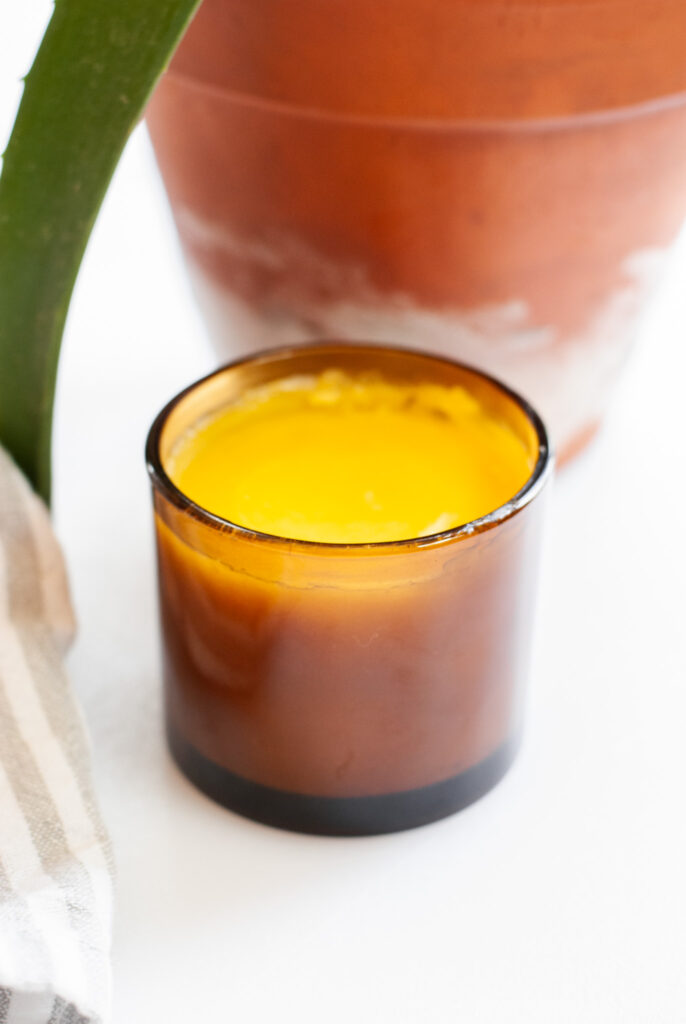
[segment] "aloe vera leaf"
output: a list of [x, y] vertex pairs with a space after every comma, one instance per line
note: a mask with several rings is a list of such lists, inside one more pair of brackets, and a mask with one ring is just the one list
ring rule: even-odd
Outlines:
[[50, 500], [52, 415], [60, 344], [75, 279], [95, 218], [124, 145], [200, 0], [58, 0], [26, 84], [0, 174], [0, 439], [46, 500]]

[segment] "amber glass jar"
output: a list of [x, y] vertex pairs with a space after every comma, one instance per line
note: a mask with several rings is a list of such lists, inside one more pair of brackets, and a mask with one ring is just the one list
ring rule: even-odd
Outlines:
[[[520, 738], [540, 532], [541, 492], [550, 475], [551, 459], [544, 427], [535, 412], [512, 392], [485, 375], [456, 363], [413, 352], [367, 346], [328, 344], [272, 352], [227, 366], [184, 391], [161, 412], [150, 431], [147, 448], [156, 522], [168, 737], [171, 751], [185, 775], [215, 800], [243, 814], [273, 825], [316, 833], [348, 835], [390, 831], [417, 826], [459, 810], [488, 791], [507, 772]], [[324, 544], [259, 534], [218, 518], [195, 504], [175, 487], [164, 468], [172, 449], [193, 425], [252, 387], [294, 375], [315, 374], [332, 367], [354, 375], [371, 369], [392, 382], [462, 385], [522, 439], [534, 467], [525, 486], [504, 505], [480, 520], [422, 539], [370, 544]]]

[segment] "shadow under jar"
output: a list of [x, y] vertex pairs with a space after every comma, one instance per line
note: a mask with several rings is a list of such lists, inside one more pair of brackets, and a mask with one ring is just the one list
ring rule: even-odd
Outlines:
[[[491, 378], [459, 364], [410, 351], [372, 346], [326, 344], [275, 351], [227, 366], [187, 389], [164, 408], [153, 425], [146, 445], [156, 522], [168, 740], [172, 754], [185, 775], [214, 800], [253, 819], [292, 830], [334, 835], [373, 834], [411, 828], [451, 814], [486, 794], [508, 770], [518, 747], [531, 632], [542, 506], [539, 496], [551, 474], [552, 459], [542, 421], [524, 401]], [[177, 488], [168, 474], [173, 451], [195, 427], [255, 388], [292, 377], [315, 375], [333, 369], [354, 378], [371, 372], [392, 384], [461, 387], [495, 420], [507, 426], [527, 452], [531, 473], [523, 487], [499, 508], [477, 520], [440, 533], [407, 540], [344, 544], [289, 539], [248, 530], [199, 507]]]

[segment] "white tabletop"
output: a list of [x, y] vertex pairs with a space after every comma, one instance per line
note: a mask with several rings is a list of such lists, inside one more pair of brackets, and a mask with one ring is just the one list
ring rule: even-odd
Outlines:
[[[686, 370], [686, 242], [643, 327], [640, 341], [596, 444], [560, 475], [550, 511], [525, 744], [514, 769], [488, 797], [455, 817], [410, 833], [346, 841], [298, 836], [259, 826], [218, 808], [192, 788], [169, 762], [162, 738], [152, 527], [142, 449], [148, 425], [164, 401], [214, 363], [183, 273], [178, 247], [144, 132], [137, 130], [107, 198], [79, 280], [66, 335], [56, 415], [55, 515], [67, 556], [81, 631], [69, 663], [92, 736], [98, 790], [114, 840], [119, 873], [114, 956], [116, 1024], [292, 1021], [301, 1024], [439, 1024], [459, 1021], [468, 1024], [674, 1024], [686, 1020], [686, 827], [684, 814], [686, 687], [686, 467], [684, 418]], [[30, 28], [36, 36], [48, 5], [37, 1]], [[18, 72], [27, 61], [31, 31], [25, 30], [23, 59], [11, 54]]]

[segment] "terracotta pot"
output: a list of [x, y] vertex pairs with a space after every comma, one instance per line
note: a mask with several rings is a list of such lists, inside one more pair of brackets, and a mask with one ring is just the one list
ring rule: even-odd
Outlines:
[[677, 0], [397, 0], [391, 5], [355, 0], [205, 0], [148, 110], [149, 127], [198, 295], [223, 355], [324, 335], [420, 345], [473, 363], [505, 379], [540, 407], [564, 453], [577, 446], [595, 425], [628, 347], [643, 300], [686, 213], [686, 2]]

